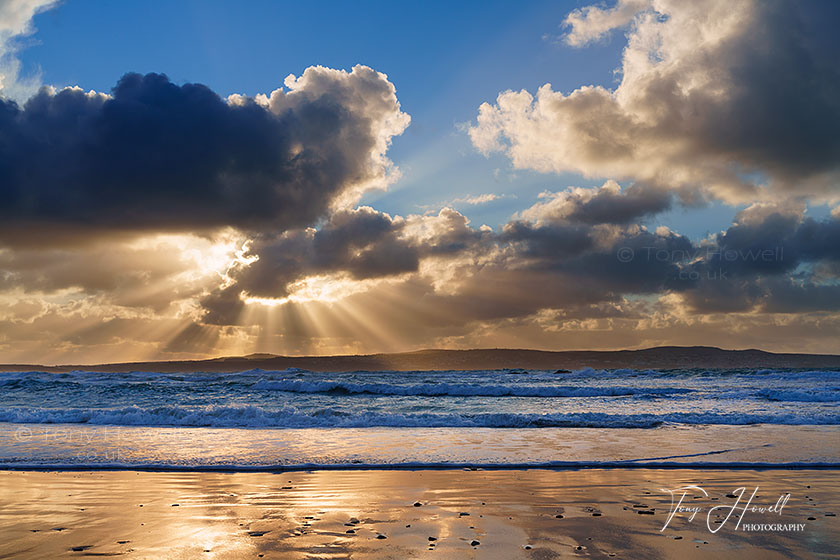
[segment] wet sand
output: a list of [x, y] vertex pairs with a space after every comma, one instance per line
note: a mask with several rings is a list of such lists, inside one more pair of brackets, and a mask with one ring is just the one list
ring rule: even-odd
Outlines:
[[[835, 470], [586, 469], [580, 470], [449, 470], [308, 471], [275, 473], [88, 471], [78, 472], [0, 471], [0, 558], [42, 558], [108, 556], [135, 558], [497, 558], [501, 559], [604, 558], [840, 558], [840, 474]], [[672, 501], [663, 488], [674, 489], [686, 485], [700, 486], [686, 497], [684, 505], [700, 510], [691, 522], [687, 513], [678, 513], [663, 532]], [[757, 486], [752, 506], [772, 507], [783, 494], [791, 495], [781, 512], [743, 512], [739, 509]], [[746, 487], [746, 495], [728, 521], [725, 508], [713, 511], [708, 519], [716, 534], [706, 527], [710, 508], [735, 504], [738, 487]], [[749, 531], [734, 528], [742, 513], [742, 524], [771, 525], [763, 530]], [[779, 525], [804, 525], [802, 531], [777, 530]]]

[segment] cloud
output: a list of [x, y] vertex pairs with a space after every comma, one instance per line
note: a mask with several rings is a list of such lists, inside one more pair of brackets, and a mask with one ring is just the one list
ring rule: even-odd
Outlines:
[[[543, 200], [498, 231], [473, 227], [457, 210], [445, 209], [436, 215], [393, 216], [365, 207], [335, 211], [319, 228], [298, 228], [275, 235], [258, 236], [234, 259], [242, 237], [213, 240], [182, 235], [100, 245], [50, 249], [20, 248], [0, 254], [7, 284], [0, 291], [0, 344], [10, 356], [32, 351], [40, 339], [46, 356], [106, 356], [112, 351], [116, 359], [139, 359], [264, 351], [295, 353], [372, 352], [441, 345], [456, 347], [496, 345], [561, 348], [704, 342], [738, 346], [762, 343], [757, 333], [787, 349], [798, 349], [797, 343], [779, 337], [806, 333], [818, 323], [829, 332], [840, 332], [836, 288], [840, 274], [840, 218], [810, 219], [801, 207], [754, 205], [739, 213], [731, 227], [698, 243], [665, 228], [649, 229], [633, 223], [595, 222], [576, 213], [543, 212]], [[827, 349], [831, 338], [821, 335], [808, 341], [811, 349]], [[615, 193], [617, 204], [636, 205], [635, 200]], [[218, 246], [219, 259], [201, 259]]]
[[17, 55], [21, 47], [19, 43], [21, 38], [32, 34], [35, 30], [32, 24], [32, 19], [36, 14], [56, 6], [59, 0], [4, 0], [0, 5], [0, 98], [23, 100], [35, 92], [40, 85], [40, 76], [23, 77], [20, 75], [21, 65]]
[[335, 201], [387, 183], [391, 165], [385, 155], [391, 139], [408, 125], [409, 117], [400, 111], [394, 88], [384, 75], [361, 65], [349, 72], [318, 67], [308, 68], [300, 78], [287, 77], [286, 88], [252, 99], [234, 95], [228, 102], [201, 84], [176, 85], [160, 74], [126, 74], [108, 96], [73, 88], [56, 91], [45, 88], [19, 108], [14, 102], [0, 100], [0, 240], [6, 244], [55, 243], [56, 232], [66, 239], [117, 232], [213, 230], [229, 226], [244, 231], [281, 231], [310, 224], [326, 214]]
[[487, 204], [504, 198], [512, 197], [514, 195], [500, 195], [492, 193], [487, 193], [478, 195], [461, 197], [452, 200], [452, 204], [463, 204], [475, 206]]
[[556, 193], [545, 192], [539, 197], [543, 200], [517, 215], [537, 223], [561, 220], [578, 223], [599, 224], [629, 224], [670, 209], [673, 201], [673, 194], [667, 190], [642, 184], [633, 184], [623, 190], [614, 180], [609, 180], [599, 188], [572, 188]]
[[651, 0], [618, 0], [613, 8], [605, 9], [595, 6], [588, 6], [572, 11], [567, 17], [563, 24], [570, 29], [565, 37], [565, 41], [571, 46], [582, 46], [599, 39], [614, 29], [626, 26], [642, 11], [651, 7]]
[[819, 24], [820, 19], [831, 18], [836, 9], [831, 3], [704, 0], [700, 2], [658, 0], [650, 2], [621, 2], [611, 9], [586, 8], [572, 13], [567, 20], [570, 44], [581, 45], [617, 27], [629, 25], [627, 44], [622, 57], [620, 85], [613, 91], [600, 86], [583, 86], [565, 95], [544, 84], [534, 95], [526, 91], [501, 93], [494, 104], [482, 103], [476, 124], [468, 130], [474, 146], [484, 153], [504, 151], [516, 167], [548, 172], [579, 172], [586, 176], [630, 180], [674, 188], [692, 188], [733, 203], [764, 197], [808, 197], [836, 200], [840, 175], [840, 72], [835, 62], [840, 55], [840, 42], [831, 27]]
[[292, 230], [276, 236], [262, 236], [250, 242], [241, 265], [229, 271], [232, 283], [203, 298], [202, 303], [208, 313], [206, 321], [212, 323], [229, 324], [238, 320], [243, 308], [243, 301], [248, 298], [282, 300], [294, 294], [295, 288], [308, 287], [304, 279], [321, 276], [332, 277], [335, 282], [347, 285], [357, 281], [392, 277], [417, 272], [422, 258], [451, 256], [474, 246], [483, 234], [468, 227], [468, 220], [454, 209], [444, 209], [436, 216], [393, 217], [363, 205], [357, 209], [336, 211], [319, 229], [311, 228]]
[[[583, 7], [566, 18], [566, 43], [579, 48], [621, 28], [628, 35], [617, 89], [585, 86], [564, 94], [546, 85], [536, 93], [506, 92], [482, 107], [470, 137], [481, 151], [504, 150], [518, 167], [549, 171], [573, 171], [604, 179], [602, 186], [547, 192], [497, 230], [473, 226], [461, 212], [446, 207], [437, 214], [398, 216], [357, 204], [364, 191], [385, 186], [399, 174], [386, 155], [391, 142], [409, 123], [386, 76], [362, 65], [348, 72], [313, 66], [269, 94], [223, 98], [201, 84], [174, 84], [162, 74], [126, 74], [108, 94], [46, 87], [23, 103], [0, 99], [0, 348], [8, 360], [91, 361], [189, 357], [257, 352], [322, 353], [404, 350], [423, 346], [583, 348], [698, 343], [826, 351], [840, 332], [840, 210], [818, 220], [808, 216], [808, 201], [836, 197], [839, 147], [837, 43], [819, 24], [830, 4], [706, 1], [624, 0], [607, 7]], [[676, 204], [691, 205], [710, 196], [751, 202], [725, 230], [696, 241], [658, 224], [658, 216]], [[31, 14], [52, 4], [17, 1], [0, 5], [3, 57], [19, 48], [18, 38], [31, 32]], [[490, 204], [505, 195], [481, 194], [455, 199], [452, 204]]]
[[[740, 212], [730, 228], [697, 243], [664, 227], [652, 231], [633, 220], [665, 206], [667, 199], [641, 185], [622, 190], [610, 183], [596, 189], [572, 189], [546, 196], [495, 233], [488, 228], [473, 229], [462, 214], [447, 208], [437, 216], [393, 217], [366, 207], [338, 213], [320, 229], [297, 230], [257, 242], [249, 251], [256, 259], [233, 272], [232, 283], [203, 302], [210, 321], [228, 325], [241, 317], [246, 296], [300, 301], [312, 285], [307, 279], [345, 286], [344, 295], [382, 292], [382, 284], [361, 284], [370, 279], [387, 279], [394, 290], [402, 284], [416, 290], [423, 286], [423, 305], [454, 311], [461, 325], [477, 321], [524, 318], [547, 310], [566, 311], [589, 309], [603, 317], [603, 304], [621, 308], [635, 298], [678, 298], [684, 311], [699, 315], [724, 312], [775, 313], [834, 309], [828, 302], [838, 278], [836, 265], [840, 262], [840, 221], [835, 216], [819, 220], [804, 217], [804, 207], [753, 205]], [[813, 302], [807, 305], [808, 294], [814, 294]], [[779, 303], [790, 296], [788, 305]]]

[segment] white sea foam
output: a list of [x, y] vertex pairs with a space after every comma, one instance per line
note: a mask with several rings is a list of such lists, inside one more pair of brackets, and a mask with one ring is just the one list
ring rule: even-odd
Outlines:
[[502, 385], [438, 383], [412, 384], [354, 383], [350, 382], [283, 380], [278, 381], [260, 380], [251, 387], [256, 390], [272, 390], [296, 393], [333, 393], [412, 396], [476, 396], [499, 397], [509, 396], [528, 397], [585, 397], [645, 395], [673, 395], [693, 392], [686, 388], [663, 388], [614, 386], [598, 387], [585, 387], [538, 385]]
[[512, 428], [575, 427], [652, 428], [666, 423], [744, 425], [748, 424], [823, 425], [840, 425], [840, 415], [820, 412], [796, 414], [714, 413], [674, 412], [655, 414], [614, 414], [589, 412], [533, 414], [491, 413], [462, 414], [404, 413], [391, 414], [366, 412], [352, 413], [329, 408], [303, 412], [289, 405], [273, 409], [255, 406], [208, 406], [202, 407], [162, 406], [151, 408], [130, 406], [118, 408], [67, 408], [61, 409], [0, 407], [0, 422], [21, 423], [77, 423], [102, 425], [147, 426], [265, 427], [284, 428], [335, 427], [467, 427]]

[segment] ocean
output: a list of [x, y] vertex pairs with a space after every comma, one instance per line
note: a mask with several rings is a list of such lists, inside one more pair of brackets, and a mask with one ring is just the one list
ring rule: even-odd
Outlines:
[[711, 371], [700, 368], [671, 370], [584, 370], [568, 372], [510, 370], [317, 373], [296, 369], [277, 371], [252, 370], [234, 373], [99, 373], [80, 371], [65, 373], [0, 373], [0, 464], [7, 467], [55, 467], [224, 469], [418, 467], [640, 466], [695, 465], [768, 467], [775, 466], [840, 466], [840, 371], [732, 369]]

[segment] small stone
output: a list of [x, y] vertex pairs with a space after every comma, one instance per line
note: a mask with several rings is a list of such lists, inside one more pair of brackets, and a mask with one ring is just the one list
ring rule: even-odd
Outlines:
[[593, 515], [591, 516], [595, 517], [602, 516], [602, 513], [596, 512], [595, 512], [591, 514]]
[[480, 545], [480, 542], [476, 540], [472, 540], [474, 541], [471, 541], [470, 545], [474, 547]]
[[430, 536], [428, 537], [428, 541], [436, 541], [437, 539], [436, 537]]
[[467, 512], [461, 512], [460, 514], [459, 512], [459, 517], [467, 516], [471, 515]]
[[247, 535], [254, 537], [259, 537], [264, 535], [270, 531], [251, 531], [247, 533], [249, 534]]
[[178, 507], [181, 505], [177, 503], [174, 504], [172, 504], [171, 507]]
[[413, 504], [413, 507], [421, 507], [422, 505], [422, 503], [418, 501]]
[[817, 519], [814, 517], [808, 517], [807, 520], [812, 521]]
[[346, 531], [346, 534], [355, 534], [356, 531], [353, 529], [351, 529]]
[[564, 518], [565, 517], [561, 514], [557, 514], [556, 516], [555, 514], [555, 518], [560, 519]]
[[388, 537], [382, 534], [379, 534], [375, 537], [380, 540], [385, 539]]

